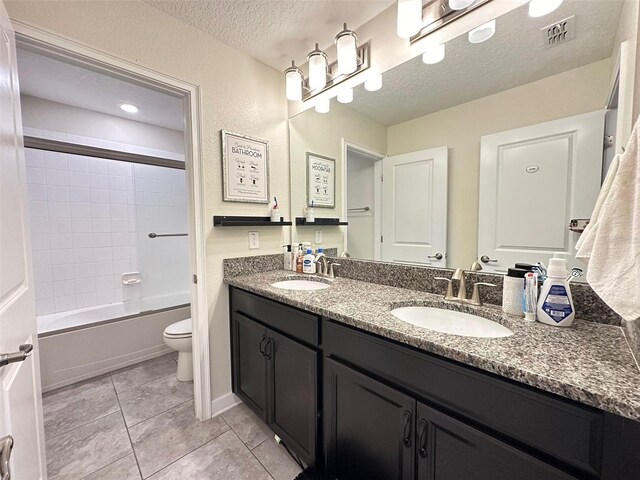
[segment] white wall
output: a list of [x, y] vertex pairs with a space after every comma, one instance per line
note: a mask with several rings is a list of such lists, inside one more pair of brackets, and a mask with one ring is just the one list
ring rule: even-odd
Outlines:
[[200, 86], [205, 196], [204, 230], [207, 240], [207, 301], [210, 311], [211, 341], [212, 394], [214, 398], [222, 397], [231, 391], [229, 341], [228, 294], [222, 282], [222, 260], [227, 257], [281, 252], [283, 243], [288, 243], [289, 234], [286, 229], [263, 228], [260, 232], [260, 249], [248, 252], [247, 229], [211, 227], [213, 214], [240, 215], [266, 215], [267, 206], [223, 202], [220, 133], [222, 128], [268, 140], [270, 149], [272, 195], [277, 194], [283, 211], [289, 211], [289, 165], [287, 127], [287, 110], [282, 73], [165, 14], [145, 3], [138, 1], [92, 1], [80, 2], [19, 0], [5, 2], [10, 17], [41, 27], [93, 48], [106, 52], [133, 63]]
[[21, 103], [23, 123], [26, 127], [52, 132], [62, 132], [69, 135], [99, 139], [103, 141], [137, 147], [137, 153], [154, 156], [171, 152], [171, 158], [183, 160], [184, 150], [184, 133], [182, 132], [140, 122], [110, 115], [70, 106], [27, 95], [21, 95]]
[[480, 147], [480, 136], [597, 110], [604, 108], [610, 82], [611, 60], [607, 59], [534, 82], [444, 110], [388, 128], [388, 155], [394, 155], [444, 145], [449, 146], [448, 251], [448, 265], [452, 267], [468, 267], [476, 259], [478, 218], [478, 194]]

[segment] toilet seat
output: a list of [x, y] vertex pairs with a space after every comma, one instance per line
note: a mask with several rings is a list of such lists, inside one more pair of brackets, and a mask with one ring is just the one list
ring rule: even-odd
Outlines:
[[192, 320], [193, 319], [189, 318], [172, 324], [167, 327], [164, 332], [164, 336], [167, 338], [173, 338], [177, 339], [184, 338], [188, 338], [192, 337]]

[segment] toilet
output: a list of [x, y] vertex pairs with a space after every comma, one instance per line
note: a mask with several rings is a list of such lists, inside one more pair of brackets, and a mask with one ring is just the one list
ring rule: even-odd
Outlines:
[[179, 352], [177, 372], [176, 376], [178, 381], [193, 381], [192, 342], [192, 319], [189, 318], [169, 325], [164, 331], [163, 336], [165, 344], [170, 347]]

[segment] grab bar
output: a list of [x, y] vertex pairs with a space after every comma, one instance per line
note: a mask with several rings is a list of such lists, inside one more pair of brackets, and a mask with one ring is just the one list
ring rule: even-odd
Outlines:
[[367, 207], [349, 208], [348, 207], [347, 212], [352, 212], [359, 211], [368, 212], [370, 209], [370, 207], [366, 206]]
[[157, 234], [153, 232], [152, 232], [148, 234], [149, 239], [150, 238], [163, 237], [173, 237], [184, 236], [188, 236], [188, 234], [186, 233], [166, 234]]

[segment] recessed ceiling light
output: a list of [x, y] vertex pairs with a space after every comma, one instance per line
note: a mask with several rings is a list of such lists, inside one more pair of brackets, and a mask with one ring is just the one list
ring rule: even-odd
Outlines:
[[445, 44], [436, 44], [438, 45], [433, 45], [428, 48], [423, 54], [422, 59], [424, 63], [429, 65], [438, 63], [445, 58]]
[[136, 106], [132, 104], [125, 103], [121, 103], [123, 104], [120, 104], [120, 108], [124, 111], [128, 113], [137, 113], [139, 110], [140, 109]]
[[563, 0], [531, 0], [529, 4], [529, 16], [534, 17], [541, 17], [546, 15], [552, 12], [558, 8], [563, 2]]

